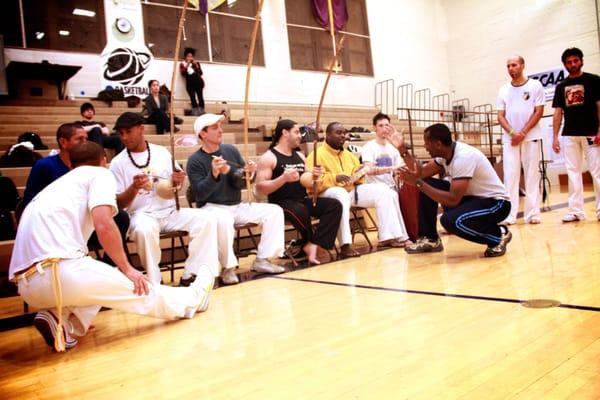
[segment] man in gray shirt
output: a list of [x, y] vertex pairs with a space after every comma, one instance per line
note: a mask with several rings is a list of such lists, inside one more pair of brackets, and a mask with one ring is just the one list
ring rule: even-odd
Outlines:
[[240, 281], [234, 271], [238, 263], [233, 251], [234, 231], [233, 224], [255, 223], [261, 225], [262, 229], [261, 239], [258, 245], [257, 256], [251, 267], [253, 271], [273, 274], [285, 272], [285, 268], [269, 262], [268, 258], [282, 256], [284, 251], [284, 212], [278, 205], [263, 203], [241, 203], [241, 190], [245, 185], [244, 176], [246, 171], [253, 175], [256, 170], [256, 163], [250, 161], [246, 164], [235, 146], [221, 143], [223, 132], [221, 126], [224, 115], [204, 114], [194, 122], [194, 131], [202, 141], [202, 147], [188, 158], [187, 172], [196, 201], [196, 206], [205, 210], [210, 211], [218, 209], [228, 211], [232, 218], [231, 230], [225, 232], [220, 229], [218, 233], [219, 261], [222, 267], [221, 278], [225, 284], [235, 284]]

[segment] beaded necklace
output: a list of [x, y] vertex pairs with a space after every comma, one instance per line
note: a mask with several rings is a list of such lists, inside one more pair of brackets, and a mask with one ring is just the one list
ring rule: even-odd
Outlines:
[[151, 154], [149, 145], [147, 141], [145, 141], [146, 146], [148, 154], [148, 157], [146, 163], [143, 165], [141, 165], [137, 164], [133, 158], [129, 149], [126, 149], [129, 157], [134, 166], [140, 169], [147, 168], [150, 163], [151, 158]]

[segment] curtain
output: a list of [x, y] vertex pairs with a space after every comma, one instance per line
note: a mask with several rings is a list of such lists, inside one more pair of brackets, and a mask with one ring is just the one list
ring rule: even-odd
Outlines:
[[[328, 0], [312, 0], [312, 8], [315, 19], [319, 25], [328, 30], [330, 29], [330, 25], [328, 11]], [[332, 7], [334, 18], [334, 24], [335, 30], [341, 30], [346, 23], [348, 19], [346, 0], [332, 0]]]

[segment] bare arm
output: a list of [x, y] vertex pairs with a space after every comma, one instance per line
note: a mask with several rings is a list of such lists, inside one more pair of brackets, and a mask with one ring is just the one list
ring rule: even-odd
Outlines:
[[[283, 174], [272, 180], [272, 172], [276, 165], [276, 157], [272, 152], [268, 151], [259, 158], [256, 176], [256, 187], [259, 194], [266, 195], [270, 194], [282, 187], [286, 183], [298, 181], [300, 178], [299, 172], [294, 169], [286, 169]], [[298, 153], [304, 162], [304, 154]]]
[[[388, 141], [397, 148], [401, 156], [407, 167], [414, 170], [417, 166], [418, 161], [414, 159], [407, 149], [406, 147], [401, 133], [395, 130], [394, 127], [394, 132], [390, 134]], [[439, 174], [443, 172], [443, 170], [434, 160], [430, 160], [428, 163], [421, 167], [419, 163], [419, 168], [421, 168], [421, 178], [427, 178]]]
[[459, 205], [470, 183], [470, 179], [455, 179], [451, 181], [450, 191], [446, 191], [437, 189], [424, 182], [421, 187], [420, 190], [432, 199], [444, 206], [451, 207], [455, 207]]
[[115, 263], [119, 269], [125, 276], [133, 282], [134, 286], [134, 293], [138, 295], [148, 294], [149, 290], [146, 277], [140, 272], [134, 269], [129, 262], [123, 248], [121, 235], [113, 219], [112, 207], [108, 205], [102, 205], [93, 208], [91, 212], [94, 225], [99, 241], [105, 251]]
[[553, 121], [553, 144], [552, 146], [554, 151], [558, 154], [560, 151], [560, 143], [558, 139], [561, 123], [562, 123], [563, 111], [561, 108], [555, 108], [554, 110]]
[[119, 208], [127, 208], [133, 201], [138, 194], [139, 190], [151, 183], [148, 176], [144, 174], [140, 174], [133, 177], [133, 182], [124, 192], [117, 194], [116, 198]]
[[[596, 135], [596, 137], [594, 138], [594, 142], [596, 145], [600, 145], [600, 124], [597, 132]], [[600, 121], [600, 101], [596, 101], [597, 113], [598, 117], [598, 121]]]
[[506, 111], [504, 110], [499, 110], [498, 113], [498, 121], [503, 129], [510, 135], [511, 130], [513, 130], [506, 118]]
[[543, 104], [539, 106], [535, 106], [533, 114], [531, 115], [529, 119], [521, 130], [522, 133], [526, 135], [531, 129], [537, 125], [543, 114], [544, 108]]

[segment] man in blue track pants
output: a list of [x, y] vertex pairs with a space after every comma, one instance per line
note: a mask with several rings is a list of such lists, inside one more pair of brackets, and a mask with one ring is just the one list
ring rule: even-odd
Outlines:
[[[442, 205], [444, 209], [440, 222], [447, 231], [469, 241], [487, 245], [484, 256], [495, 257], [505, 255], [507, 243], [511, 240], [512, 235], [506, 226], [499, 225], [509, 214], [511, 206], [507, 191], [488, 160], [481, 151], [465, 143], [453, 141], [451, 133], [445, 124], [434, 124], [425, 129], [424, 138], [425, 148], [433, 159], [423, 166], [414, 160], [408, 152], [399, 133], [394, 133], [390, 140], [399, 150], [407, 166], [400, 169], [404, 182], [416, 186], [421, 191], [419, 201], [419, 238], [415, 244], [409, 246], [405, 249], [409, 254], [443, 251], [443, 246], [436, 228], [438, 204]], [[431, 178], [439, 173], [444, 179]]]

